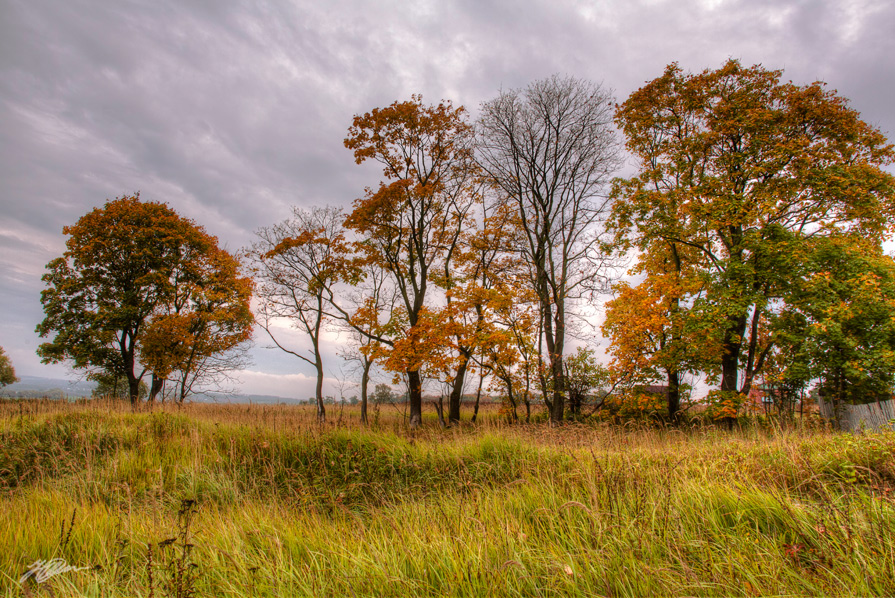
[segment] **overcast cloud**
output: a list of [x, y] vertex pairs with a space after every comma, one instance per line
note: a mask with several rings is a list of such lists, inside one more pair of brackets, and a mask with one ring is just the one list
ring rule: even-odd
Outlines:
[[[379, 179], [377, 167], [357, 166], [342, 143], [352, 116], [420, 92], [427, 101], [449, 99], [476, 114], [478, 105], [504, 88], [515, 88], [557, 72], [594, 80], [614, 89], [620, 101], [675, 60], [688, 70], [716, 68], [729, 57], [785, 70], [785, 77], [801, 84], [821, 79], [850, 99], [865, 119], [890, 135], [895, 131], [895, 4], [888, 0], [622, 0], [541, 2], [513, 0], [227, 2], [223, 0], [116, 2], [80, 0], [0, 0], [0, 341], [20, 375], [63, 376], [64, 366], [42, 366], [34, 352], [40, 342], [33, 330], [43, 316], [39, 300], [44, 265], [64, 250], [62, 227], [109, 199], [139, 190], [144, 199], [168, 202], [178, 213], [198, 221], [233, 251], [251, 242], [254, 230], [288, 218], [291, 205], [348, 204]], [[245, 373], [243, 391], [308, 397], [312, 371], [289, 356], [258, 348], [252, 371]]]

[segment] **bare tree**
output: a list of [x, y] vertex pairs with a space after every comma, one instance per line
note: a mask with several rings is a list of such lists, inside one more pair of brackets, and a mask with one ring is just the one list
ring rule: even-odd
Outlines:
[[[271, 227], [263, 228], [256, 233], [260, 240], [247, 249], [246, 256], [251, 264], [257, 285], [258, 305], [256, 319], [277, 347], [313, 366], [316, 371], [316, 398], [318, 421], [326, 421], [322, 389], [324, 374], [320, 342], [326, 319], [325, 300], [328, 284], [345, 273], [340, 264], [342, 214], [339, 209], [330, 207], [307, 210], [295, 207], [293, 217]], [[280, 319], [290, 320], [293, 325], [307, 334], [312, 346], [308, 352], [286, 347], [274, 332], [273, 324]]]
[[253, 363], [249, 351], [251, 343], [247, 341], [237, 345], [226, 351], [209, 355], [192, 355], [193, 359], [188, 365], [174, 370], [167, 380], [173, 383], [173, 388], [170, 396], [175, 402], [183, 403], [186, 398], [199, 390], [220, 393], [235, 393], [238, 382], [237, 373]]
[[[376, 361], [374, 354], [374, 344], [378, 342], [375, 333], [378, 326], [373, 324], [373, 318], [378, 322], [381, 313], [388, 317], [394, 311], [399, 300], [396, 289], [390, 282], [387, 271], [374, 264], [367, 264], [361, 267], [360, 274], [364, 278], [358, 285], [356, 291], [348, 296], [346, 307], [342, 308], [339, 304], [332, 289], [328, 289], [328, 299], [334, 310], [333, 317], [340, 322], [349, 335], [349, 343], [339, 354], [347, 362], [356, 364], [361, 374], [360, 390], [361, 394], [361, 422], [368, 424], [368, 400], [370, 375]], [[367, 317], [351, 317], [350, 313], [356, 315], [362, 310], [367, 313]]]
[[515, 205], [523, 239], [519, 250], [528, 263], [530, 282], [537, 296], [542, 314], [543, 335], [550, 364], [552, 401], [545, 396], [553, 423], [564, 417], [565, 389], [563, 367], [568, 309], [572, 301], [605, 286], [608, 260], [600, 251], [599, 241], [610, 206], [605, 190], [611, 176], [620, 164], [620, 153], [613, 122], [613, 98], [611, 92], [596, 84], [573, 78], [555, 76], [533, 83], [523, 90], [504, 91], [495, 99], [483, 104], [477, 130], [477, 158], [486, 178]]
[[355, 375], [360, 372], [360, 404], [361, 408], [360, 419], [363, 424], [368, 424], [368, 409], [369, 383], [372, 369], [376, 360], [363, 349], [369, 344], [369, 339], [354, 329], [349, 329], [349, 342], [339, 351], [339, 355], [346, 363], [349, 374]]

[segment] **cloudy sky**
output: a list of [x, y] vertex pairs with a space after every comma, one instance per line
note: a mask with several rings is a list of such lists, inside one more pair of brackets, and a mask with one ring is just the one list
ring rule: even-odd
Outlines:
[[[342, 142], [353, 115], [421, 93], [426, 101], [449, 99], [476, 114], [479, 104], [498, 93], [559, 72], [604, 83], [621, 100], [673, 61], [692, 71], [718, 67], [729, 57], [785, 70], [785, 77], [801, 84], [822, 79], [850, 100], [867, 121], [895, 135], [895, 4], [889, 0], [358, 0], [298, 1], [156, 0], [0, 0], [0, 341], [20, 375], [66, 377], [66, 367], [41, 365], [34, 352], [40, 342], [33, 330], [43, 316], [39, 299], [43, 267], [64, 251], [63, 227], [107, 200], [139, 190], [143, 199], [167, 202], [181, 214], [200, 223], [232, 251], [251, 243], [255, 229], [287, 219], [292, 205], [348, 204], [379, 179], [376, 167], [357, 166]], [[254, 366], [242, 374], [242, 391], [303, 398], [312, 395], [309, 367], [271, 349], [259, 334]]]

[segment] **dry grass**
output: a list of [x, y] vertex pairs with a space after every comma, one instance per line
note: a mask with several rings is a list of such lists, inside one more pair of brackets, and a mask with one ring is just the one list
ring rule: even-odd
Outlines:
[[[845, 437], [820, 428], [719, 430], [712, 427], [680, 429], [573, 424], [553, 429], [542, 424], [509, 425], [490, 407], [477, 422], [442, 430], [431, 416], [421, 430], [408, 431], [398, 410], [383, 405], [376, 425], [360, 427], [356, 408], [329, 409], [330, 423], [318, 426], [310, 407], [225, 405], [158, 406], [151, 412], [134, 413], [117, 402], [66, 403], [32, 401], [0, 403], [0, 547], [0, 595], [21, 595], [17, 577], [35, 560], [57, 558], [91, 570], [65, 573], [26, 588], [35, 595], [116, 596], [318, 596], [341, 595], [502, 596], [793, 595], [895, 595], [895, 507], [895, 433]], [[197, 501], [188, 540], [183, 539], [181, 511], [184, 499]]]

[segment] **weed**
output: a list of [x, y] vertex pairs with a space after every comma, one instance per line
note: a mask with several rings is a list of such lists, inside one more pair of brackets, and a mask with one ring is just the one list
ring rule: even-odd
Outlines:
[[[192, 555], [195, 547], [192, 536], [192, 528], [197, 512], [195, 499], [183, 499], [175, 519], [175, 535], [157, 543], [159, 565], [164, 575], [162, 583], [166, 596], [170, 598], [190, 598], [196, 595], [196, 584], [199, 574], [199, 567], [193, 560]], [[152, 543], [147, 548], [147, 574], [150, 592], [154, 592], [153, 581]]]

